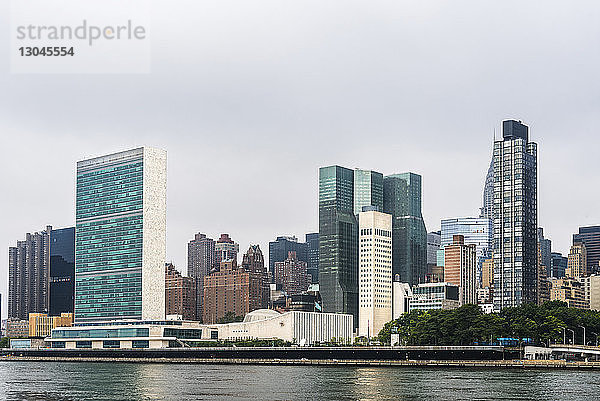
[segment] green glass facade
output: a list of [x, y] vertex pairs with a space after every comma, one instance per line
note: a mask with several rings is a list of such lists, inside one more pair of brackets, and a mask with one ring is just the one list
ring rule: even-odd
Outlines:
[[75, 318], [77, 322], [125, 319], [138, 319], [142, 317], [142, 257], [143, 235], [143, 174], [144, 170], [143, 149], [137, 149], [120, 154], [107, 156], [93, 163], [79, 162], [77, 174], [76, 212], [76, 263]]
[[414, 285], [424, 282], [427, 265], [427, 233], [422, 215], [421, 204], [421, 176], [413, 173], [403, 173], [384, 177], [384, 202], [383, 211], [392, 215], [392, 272], [394, 277], [399, 276], [400, 281]]
[[396, 174], [384, 177], [381, 173], [369, 170], [352, 170], [338, 166], [330, 166], [319, 169], [319, 287], [325, 312], [354, 314], [354, 325], [358, 325], [358, 229], [357, 214], [366, 206], [375, 206], [378, 210], [392, 215], [392, 272], [394, 276], [399, 275], [400, 280], [413, 285], [424, 282], [427, 264], [427, 234], [421, 210], [421, 177], [413, 173]]
[[354, 213], [354, 171], [338, 166], [320, 167], [319, 176], [319, 282], [324, 312], [353, 314], [355, 325], [358, 321], [358, 226]]
[[378, 211], [383, 211], [383, 174], [369, 170], [362, 170], [356, 169], [354, 172], [354, 214], [357, 215], [361, 212], [363, 207], [368, 206], [373, 206], [377, 207]]

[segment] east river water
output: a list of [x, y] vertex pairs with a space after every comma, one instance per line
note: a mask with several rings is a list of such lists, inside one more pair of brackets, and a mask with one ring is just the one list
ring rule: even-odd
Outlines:
[[312, 366], [259, 366], [235, 365], [168, 364], [29, 362], [0, 362], [0, 399], [15, 400], [329, 400], [565, 400], [600, 400], [600, 372], [586, 371], [535, 370], [504, 369], [496, 370], [405, 368], [379, 368]]

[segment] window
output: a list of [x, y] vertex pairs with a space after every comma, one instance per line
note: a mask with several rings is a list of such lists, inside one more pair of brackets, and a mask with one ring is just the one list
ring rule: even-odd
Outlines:
[[133, 340], [132, 343], [132, 348], [149, 348], [149, 341], [147, 340]]

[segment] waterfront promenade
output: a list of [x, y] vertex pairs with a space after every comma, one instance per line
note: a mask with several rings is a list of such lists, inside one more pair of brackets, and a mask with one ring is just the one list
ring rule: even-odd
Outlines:
[[99, 349], [21, 348], [0, 350], [0, 354], [3, 358], [16, 357], [39, 358], [39, 360], [59, 358], [65, 358], [71, 360], [76, 357], [86, 359], [106, 358], [123, 360], [128, 359], [144, 359], [153, 360], [157, 359], [178, 360], [238, 360], [305, 361], [398, 361], [421, 360], [503, 360], [519, 358], [519, 351], [499, 346], [416, 346], [394, 347], [387, 346], [373, 347], [354, 347], [350, 346], [332, 347], [230, 347], [195, 347], [135, 349]]
[[[600, 361], [566, 361], [562, 359], [523, 359], [522, 355], [530, 353], [518, 349], [499, 346], [407, 346], [403, 347], [214, 347], [151, 349], [61, 349], [41, 348], [0, 350], [0, 361], [73, 362], [108, 362], [153, 363], [210, 364], [239, 365], [293, 365], [304, 366], [308, 365], [365, 366], [464, 368], [578, 369], [596, 370], [600, 368]], [[571, 355], [577, 355], [576, 348], [568, 350]]]
[[578, 370], [600, 370], [600, 362], [593, 362], [554, 360], [370, 360], [348, 359], [343, 360], [333, 359], [294, 359], [234, 358], [156, 358], [138, 357], [72, 356], [31, 356], [26, 355], [4, 355], [0, 357], [0, 361], [31, 362], [103, 362], [189, 364], [240, 365], [276, 365], [299, 366], [340, 366], [373, 367], [455, 368], [492, 369], [555, 369]]

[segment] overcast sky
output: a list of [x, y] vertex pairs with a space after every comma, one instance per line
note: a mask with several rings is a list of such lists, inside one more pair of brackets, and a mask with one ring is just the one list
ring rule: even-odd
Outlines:
[[491, 155], [493, 133], [505, 118], [520, 119], [530, 126], [530, 138], [539, 144], [539, 220], [556, 251], [568, 252], [572, 235], [580, 225], [600, 224], [598, 164], [600, 115], [600, 3], [596, 1], [285, 1], [154, 1], [150, 30], [152, 61], [150, 74], [96, 75], [9, 74], [6, 1], [0, 7], [1, 46], [4, 62], [0, 63], [1, 202], [0, 247], [0, 290], [3, 299], [2, 316], [6, 317], [8, 248], [27, 233], [42, 230], [48, 223], [56, 228], [74, 225], [75, 161], [144, 145], [168, 150], [168, 177], [167, 256], [179, 268], [186, 270], [186, 243], [199, 231], [214, 238], [227, 231], [243, 250], [257, 242], [267, 257], [269, 241], [282, 234], [303, 235], [318, 230], [318, 167], [332, 164], [376, 170], [386, 174], [410, 171], [423, 175], [423, 211], [428, 231], [439, 230], [441, 218], [477, 215], [482, 201], [482, 190]]

